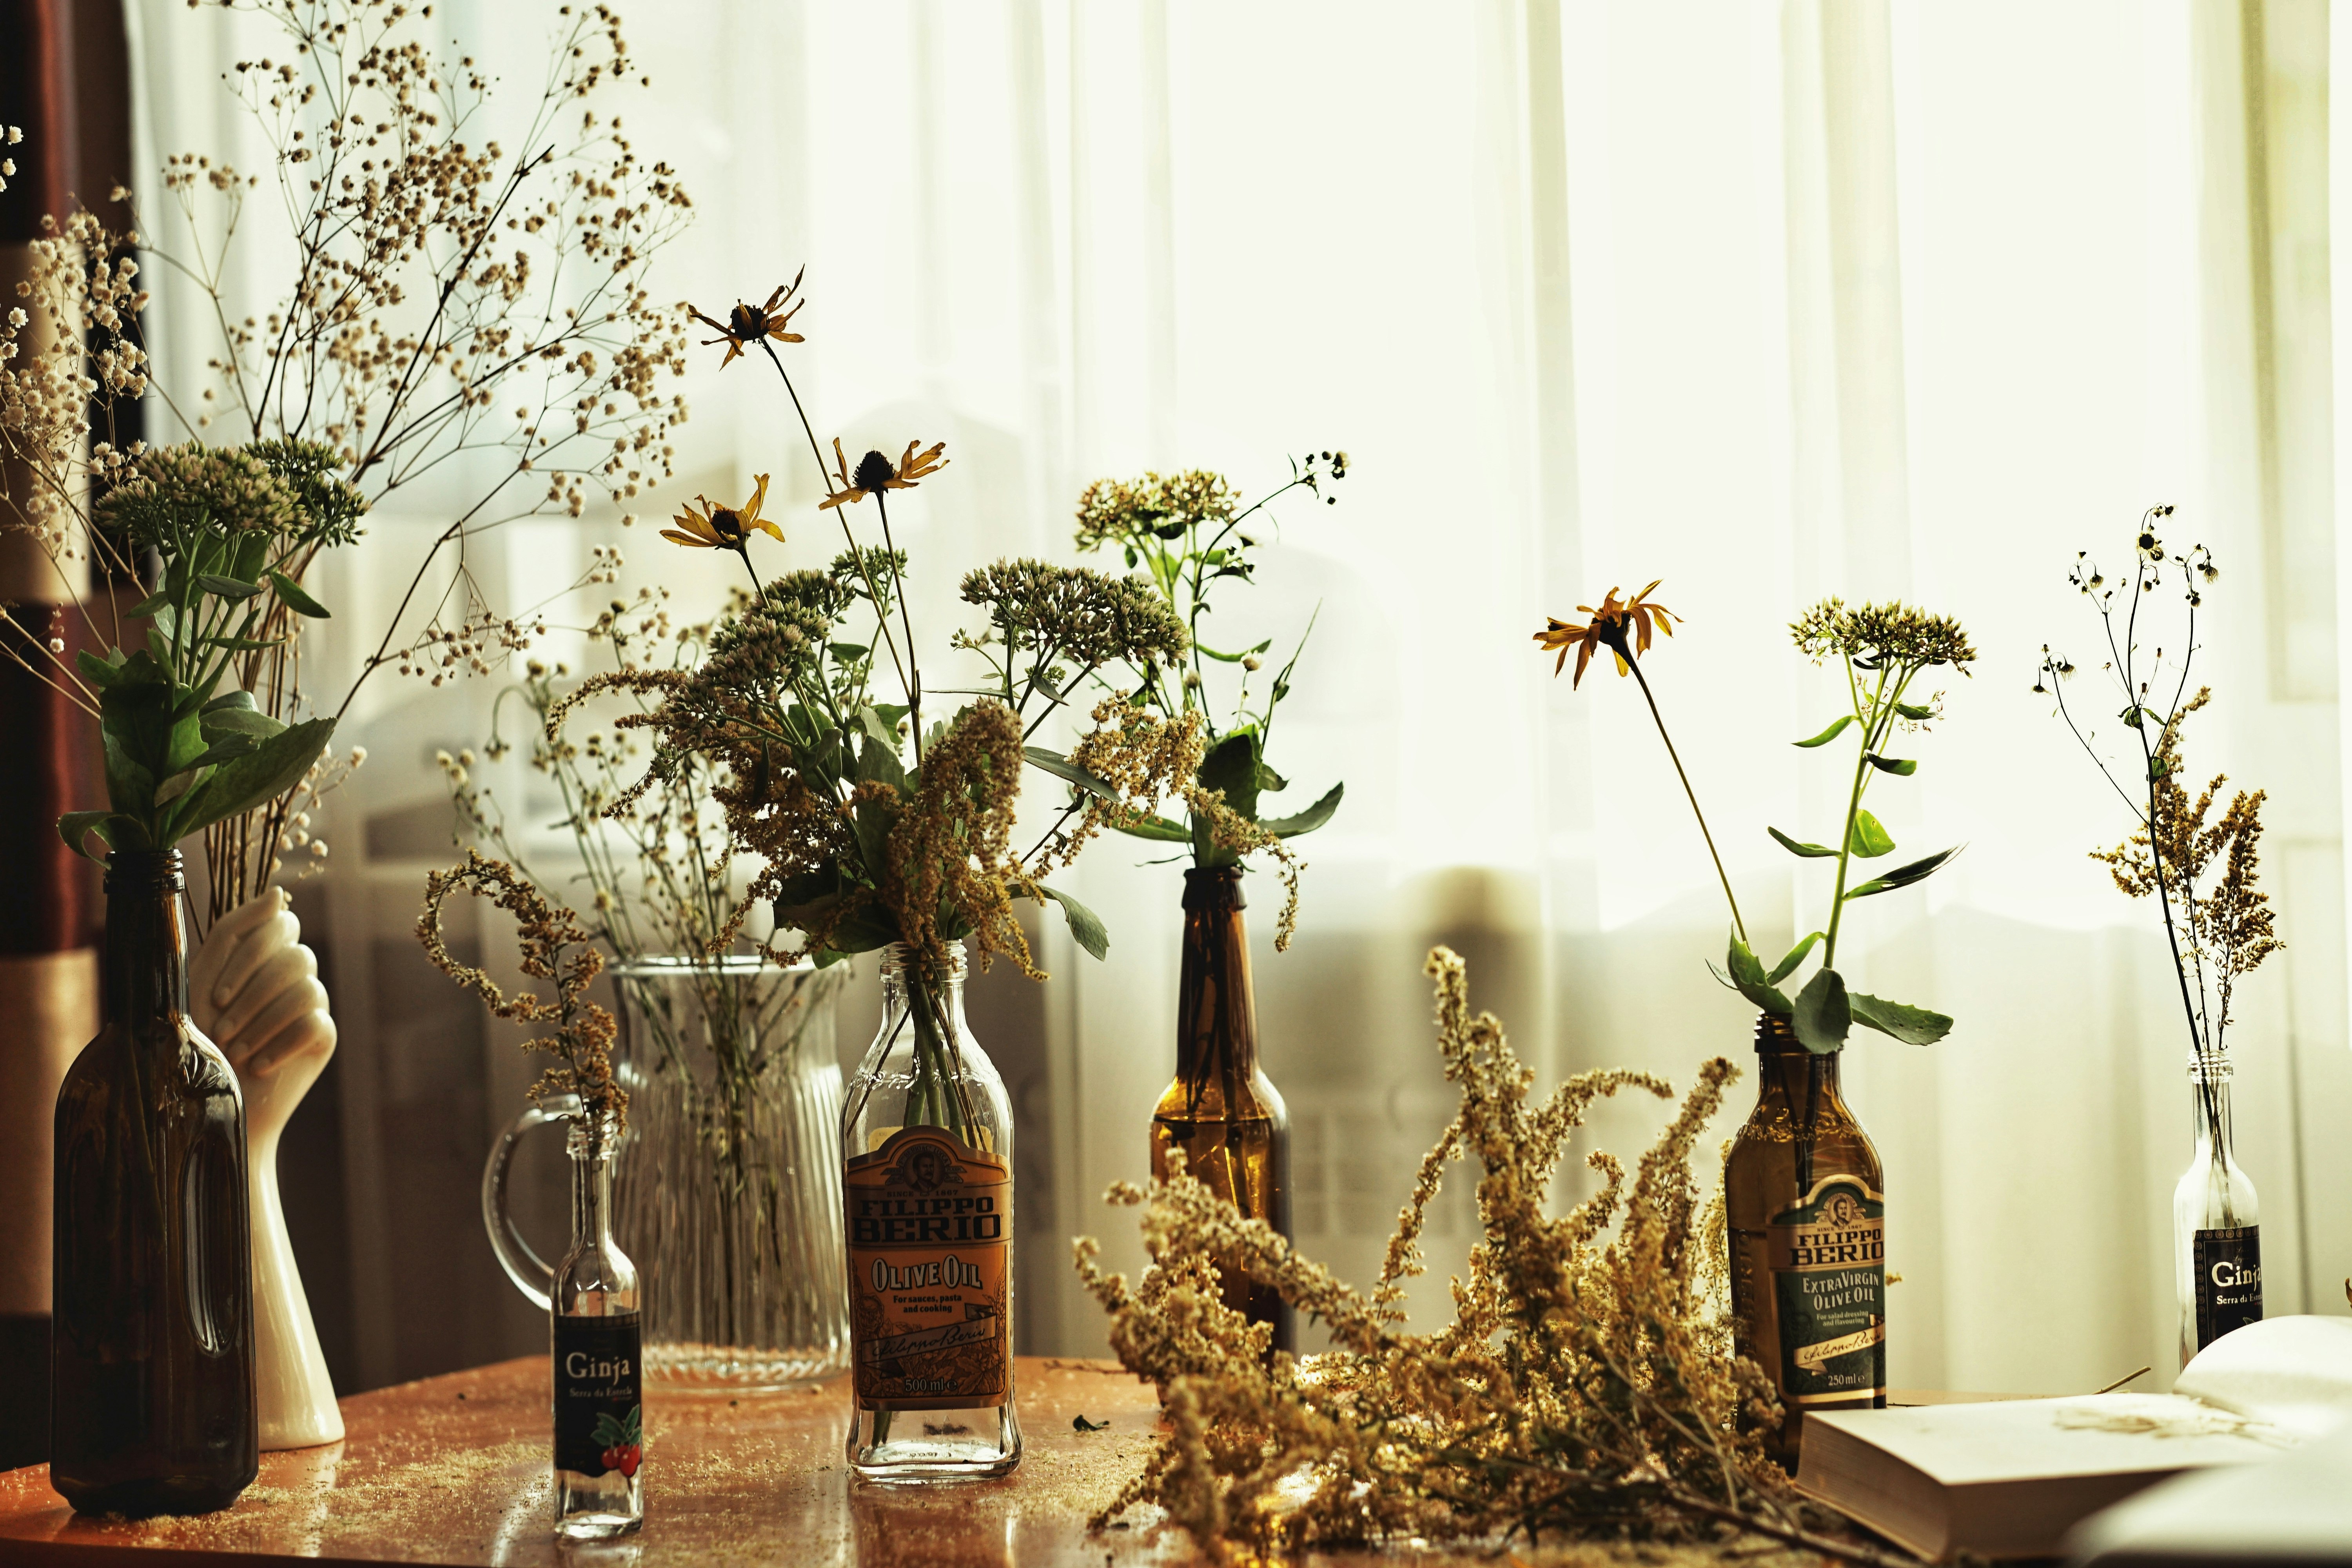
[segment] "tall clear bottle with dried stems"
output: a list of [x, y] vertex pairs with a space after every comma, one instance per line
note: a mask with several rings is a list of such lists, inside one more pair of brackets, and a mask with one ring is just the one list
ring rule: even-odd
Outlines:
[[[2156, 530], [2174, 509], [2163, 505], [2142, 515], [2126, 582], [2112, 583], [2086, 552], [2079, 553], [2068, 579], [2101, 618], [2103, 670], [2124, 700], [2122, 758], [2108, 755], [2087, 719], [2114, 697], [2085, 711], [2066, 695], [2074, 663], [2045, 645], [2033, 691], [2053, 698], [2055, 710], [2133, 815], [2136, 830], [2115, 848], [2094, 852], [2126, 896], [2156, 900], [2190, 1048], [2192, 1153], [2172, 1195], [2179, 1354], [2184, 1364], [2212, 1340], [2263, 1317], [2258, 1195], [2232, 1152], [2230, 1088], [2233, 1068], [2226, 1040], [2238, 984], [2280, 947], [2267, 896], [2256, 886], [2264, 791], [2237, 791], [2216, 819], [2227, 775], [2216, 775], [2194, 796], [2183, 784], [2182, 731], [2185, 721], [2211, 701], [2210, 687], [2189, 688], [2204, 593], [2220, 574], [2205, 546], [2169, 552]], [[2168, 585], [2179, 594], [2179, 621], [2161, 616]]]
[[1013, 1117], [1002, 1078], [970, 1033], [962, 1009], [965, 961], [961, 942], [929, 955], [894, 942], [882, 951], [885, 1018], [847, 1092], [843, 1119], [844, 1186], [853, 1342], [853, 1415], [845, 1450], [853, 1472], [873, 1481], [919, 1483], [999, 1477], [1017, 1467], [1023, 1444], [1015, 1410], [1012, 1336]]
[[2253, 1184], [2233, 1158], [2229, 1085], [2233, 1072], [2226, 1053], [2200, 1052], [2189, 1064], [2192, 1089], [2193, 1148], [2189, 1162], [2174, 1192], [2174, 1232], [2180, 1359], [2183, 1365], [2215, 1338], [2263, 1318], [2258, 1195]]

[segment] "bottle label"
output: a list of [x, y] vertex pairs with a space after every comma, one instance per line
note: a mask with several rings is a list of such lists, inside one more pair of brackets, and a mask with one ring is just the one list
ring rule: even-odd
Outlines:
[[1012, 1178], [1004, 1159], [967, 1147], [941, 1127], [919, 1126], [901, 1129], [875, 1151], [846, 1161], [845, 1192], [856, 1403], [862, 1409], [982, 1408], [1003, 1404], [1011, 1391], [1010, 1258]]
[[1767, 1254], [1778, 1311], [1781, 1398], [1790, 1405], [1836, 1404], [1874, 1399], [1885, 1394], [1885, 1285], [1883, 1197], [1853, 1175], [1823, 1177], [1799, 1205], [1773, 1216], [1767, 1227]]
[[2200, 1349], [2235, 1329], [2262, 1321], [2263, 1314], [2258, 1226], [2198, 1230], [2192, 1239], [2197, 1342]]
[[641, 1392], [640, 1314], [633, 1312], [604, 1316], [553, 1316], [554, 1468], [593, 1478], [615, 1471], [634, 1479], [642, 1462], [643, 1434]]

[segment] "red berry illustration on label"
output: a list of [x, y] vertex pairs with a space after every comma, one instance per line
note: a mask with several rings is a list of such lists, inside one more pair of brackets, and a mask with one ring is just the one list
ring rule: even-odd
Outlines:
[[593, 1441], [604, 1446], [601, 1459], [604, 1471], [619, 1470], [625, 1478], [634, 1479], [642, 1462], [642, 1409], [640, 1405], [632, 1407], [625, 1420], [617, 1419], [609, 1413], [599, 1413], [593, 1436]]

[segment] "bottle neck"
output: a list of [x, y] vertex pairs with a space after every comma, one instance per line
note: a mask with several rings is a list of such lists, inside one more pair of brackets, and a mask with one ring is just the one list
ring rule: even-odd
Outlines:
[[1184, 916], [1178, 1015], [1177, 1070], [1179, 1079], [1194, 1084], [1228, 1076], [1246, 1079], [1258, 1070], [1258, 1047], [1240, 868], [1194, 868], [1185, 871]]
[[1812, 1053], [1798, 1039], [1788, 1018], [1767, 1011], [1759, 1016], [1754, 1046], [1759, 1058], [1759, 1106], [1785, 1103], [1801, 1114], [1808, 1098], [1817, 1096], [1825, 1101], [1842, 1103], [1840, 1067], [1843, 1052]]
[[2218, 1159], [2232, 1158], [2231, 1101], [2231, 1083], [2234, 1069], [2225, 1053], [2200, 1053], [2190, 1058], [2189, 1077], [2192, 1090], [2192, 1126], [2198, 1150]]
[[893, 943], [883, 949], [880, 967], [886, 1026], [912, 1012], [919, 1025], [928, 1029], [943, 1017], [960, 1041], [968, 1029], [964, 1018], [963, 994], [967, 971], [966, 956], [961, 942], [948, 949], [944, 956], [926, 963], [904, 944]]
[[118, 850], [110, 855], [104, 885], [108, 896], [103, 978], [104, 1014], [110, 1023], [185, 1016], [187, 1002], [185, 941], [180, 904], [184, 884], [180, 851]]
[[572, 1160], [572, 1237], [573, 1248], [609, 1247], [612, 1244], [611, 1162], [618, 1133], [614, 1120], [608, 1113], [592, 1121], [585, 1118], [574, 1120], [566, 1145]]

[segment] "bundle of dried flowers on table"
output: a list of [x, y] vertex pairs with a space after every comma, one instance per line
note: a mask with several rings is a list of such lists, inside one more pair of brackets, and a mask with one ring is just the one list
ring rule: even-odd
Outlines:
[[[1137, 1283], [1099, 1271], [1091, 1237], [1076, 1243], [1079, 1272], [1111, 1315], [1111, 1342], [1123, 1365], [1160, 1386], [1171, 1428], [1144, 1471], [1095, 1521], [1099, 1529], [1137, 1503], [1155, 1503], [1218, 1561], [1312, 1548], [1411, 1538], [1605, 1539], [1725, 1543], [1749, 1534], [1861, 1561], [1886, 1561], [1800, 1500], [1739, 1413], [1778, 1425], [1771, 1384], [1733, 1352], [1719, 1199], [1703, 1205], [1688, 1172], [1690, 1151], [1737, 1072], [1723, 1058], [1706, 1061], [1678, 1110], [1632, 1173], [1611, 1153], [1586, 1155], [1601, 1184], [1591, 1196], [1558, 1217], [1547, 1206], [1555, 1173], [1593, 1102], [1629, 1089], [1673, 1099], [1671, 1085], [1650, 1074], [1612, 1068], [1574, 1076], [1542, 1100], [1493, 1016], [1469, 1013], [1463, 960], [1442, 947], [1430, 954], [1445, 1073], [1461, 1093], [1460, 1110], [1424, 1159], [1372, 1293], [1359, 1293], [1181, 1173], [1148, 1193], [1121, 1183], [1112, 1201], [1139, 1206], [1151, 1265]], [[1451, 1161], [1475, 1159], [1482, 1234], [1453, 1289], [1456, 1320], [1435, 1334], [1404, 1330], [1403, 1282], [1423, 1270], [1419, 1237]], [[1265, 1354], [1271, 1331], [1223, 1305], [1216, 1267], [1235, 1262], [1328, 1327], [1339, 1349], [1307, 1358]]]

